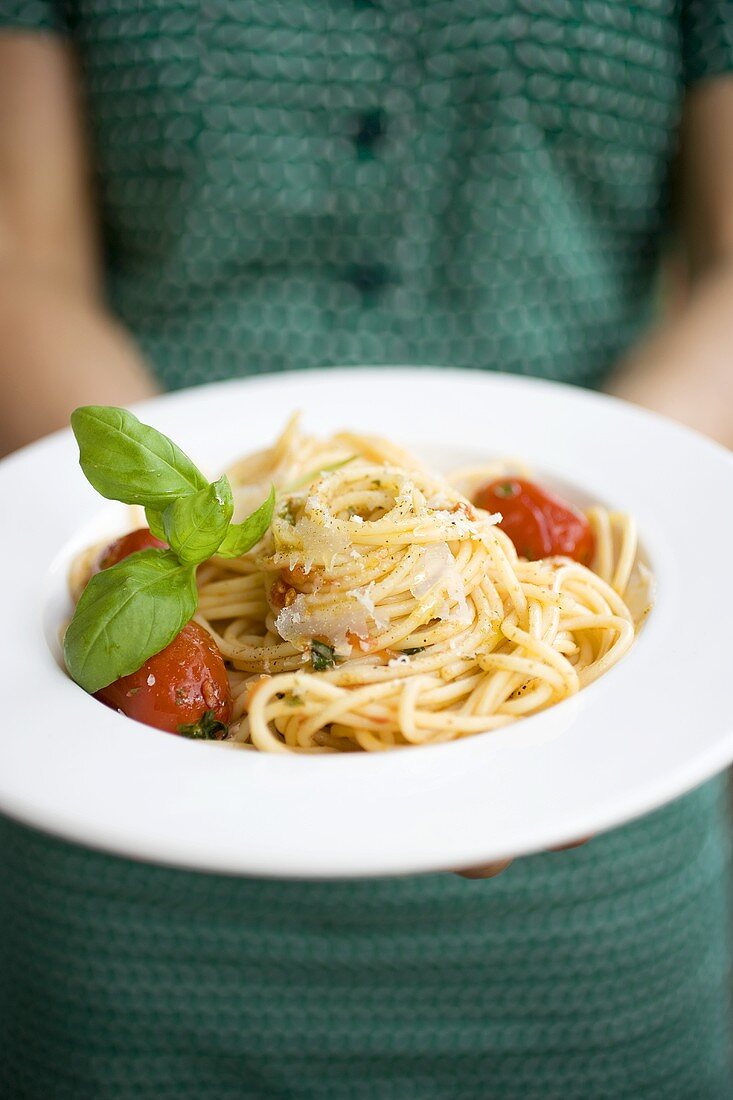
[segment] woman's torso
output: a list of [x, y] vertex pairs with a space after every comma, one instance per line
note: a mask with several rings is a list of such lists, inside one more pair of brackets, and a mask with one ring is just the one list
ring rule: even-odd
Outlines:
[[149, 5], [123, 0], [113, 6], [82, 0], [72, 4], [70, 20], [84, 67], [98, 168], [112, 304], [138, 337], [165, 384], [176, 386], [251, 372], [337, 363], [426, 363], [508, 370], [595, 385], [645, 319], [664, 215], [665, 191], [680, 107], [683, 72], [678, 5], [670, 0], [573, 4], [566, 0], [456, 0], [452, 2], [255, 0], [181, 5], [168, 0]]

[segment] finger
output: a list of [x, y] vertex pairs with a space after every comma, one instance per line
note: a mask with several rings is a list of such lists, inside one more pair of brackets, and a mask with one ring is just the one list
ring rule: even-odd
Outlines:
[[493, 862], [481, 867], [459, 870], [455, 872], [458, 876], [470, 879], [487, 879], [495, 877], [505, 870], [511, 864], [512, 860], [508, 859]]
[[593, 839], [592, 835], [549, 849], [554, 852], [561, 852], [577, 848], [586, 844]]

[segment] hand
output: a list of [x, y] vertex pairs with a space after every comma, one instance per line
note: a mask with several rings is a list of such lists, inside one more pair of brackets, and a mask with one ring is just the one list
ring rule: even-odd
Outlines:
[[640, 344], [633, 348], [608, 382], [607, 389], [612, 394], [677, 420], [709, 436], [725, 446], [733, 447], [733, 372], [729, 350], [733, 342], [733, 260], [698, 281], [687, 304], [673, 315], [666, 317]]
[[67, 424], [70, 411], [81, 404], [125, 405], [156, 394], [156, 387], [131, 339], [106, 309], [99, 217], [89, 183], [94, 174], [89, 161], [79, 68], [71, 43], [58, 36], [19, 33], [0, 36], [0, 456]]
[[[455, 873], [461, 877], [469, 879], [487, 879], [495, 877], [507, 868], [513, 862], [512, 858], [493, 862], [480, 867], [472, 868], [456, 871]], [[562, 852], [582, 846], [592, 839], [592, 837], [585, 837], [573, 842], [570, 842], [552, 849], [553, 852]]]
[[96, 302], [50, 280], [0, 267], [0, 456], [67, 424], [71, 409], [80, 404], [126, 405], [155, 395], [158, 391], [130, 338]]

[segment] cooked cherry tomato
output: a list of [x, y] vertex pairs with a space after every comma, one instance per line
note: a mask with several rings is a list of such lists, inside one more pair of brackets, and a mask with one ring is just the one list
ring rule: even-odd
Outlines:
[[511, 539], [519, 555], [530, 560], [556, 555], [570, 557], [586, 565], [590, 565], [594, 555], [595, 543], [593, 533], [587, 518], [570, 504], [533, 483], [519, 478], [510, 477], [496, 480], [480, 488], [474, 498], [475, 505], [489, 512], [500, 512], [502, 516], [499, 526]]
[[167, 544], [153, 535], [149, 528], [145, 527], [133, 531], [115, 540], [102, 550], [91, 572], [93, 575], [116, 564], [131, 554], [143, 550], [153, 548], [167, 548]]
[[149, 659], [138, 671], [123, 677], [96, 693], [96, 698], [136, 720], [162, 730], [200, 739], [221, 739], [225, 734], [232, 715], [232, 698], [223, 659], [211, 635], [195, 621], [190, 621], [164, 650]]

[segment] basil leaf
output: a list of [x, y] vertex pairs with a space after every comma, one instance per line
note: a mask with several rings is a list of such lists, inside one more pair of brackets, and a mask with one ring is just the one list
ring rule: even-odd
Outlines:
[[122, 408], [99, 406], [85, 406], [75, 410], [71, 417], [71, 426], [80, 448], [80, 464], [85, 475], [95, 489], [104, 497], [161, 511], [175, 498], [206, 487], [207, 481], [193, 463], [170, 439], [153, 428], [140, 422], [133, 414]]
[[273, 516], [276, 498], [275, 489], [272, 485], [269, 496], [263, 504], [241, 523], [231, 525], [217, 551], [218, 556], [230, 558], [238, 557], [245, 553], [259, 542], [270, 526]]
[[166, 536], [161, 513], [151, 508], [145, 508], [145, 514], [149, 529], [154, 536], [165, 542]]
[[167, 506], [162, 515], [164, 538], [183, 564], [196, 565], [208, 559], [215, 553], [225, 536], [233, 513], [233, 500], [230, 486], [226, 477], [222, 476], [218, 481], [195, 493], [180, 497]]
[[151, 657], [166, 647], [195, 613], [198, 597], [194, 567], [181, 565], [173, 551], [150, 549], [133, 554], [111, 567], [93, 576], [82, 594], [64, 640], [64, 655], [69, 674], [86, 692], [94, 693], [122, 676], [135, 672]]

